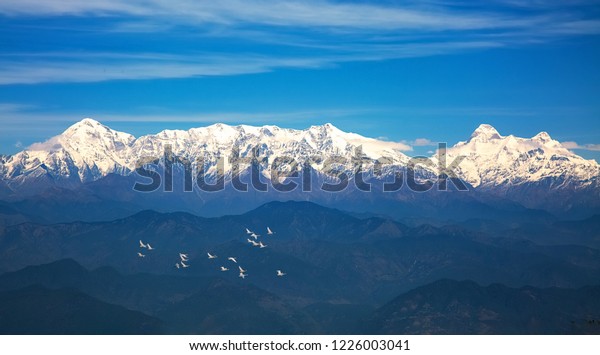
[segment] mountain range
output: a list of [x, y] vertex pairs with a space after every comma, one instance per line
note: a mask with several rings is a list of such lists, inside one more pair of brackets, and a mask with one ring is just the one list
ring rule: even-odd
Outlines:
[[[238, 267], [227, 260], [227, 256], [235, 256], [240, 265], [250, 270], [249, 282], [267, 291], [301, 304], [324, 302], [341, 303], [377, 304], [397, 294], [442, 278], [469, 279], [483, 284], [500, 283], [515, 287], [530, 285], [538, 287], [579, 287], [595, 283], [600, 277], [600, 251], [591, 247], [597, 245], [597, 235], [577, 224], [546, 233], [547, 242], [537, 236], [527, 240], [527, 233], [499, 236], [455, 225], [436, 227], [425, 224], [413, 227], [383, 217], [357, 217], [342, 211], [318, 206], [312, 202], [270, 202], [242, 215], [205, 218], [183, 213], [162, 213], [144, 211], [126, 218], [103, 222], [78, 222], [51, 224], [28, 222], [0, 228], [0, 272], [14, 271], [24, 267], [70, 258], [88, 268], [111, 267], [123, 273], [149, 273], [221, 278], [238, 282], [238, 274], [234, 272], [222, 273], [219, 266]], [[253, 247], [247, 240], [246, 227], [263, 235], [268, 225], [276, 234], [260, 237], [268, 248]], [[179, 253], [187, 253], [192, 267], [182, 270], [175, 268]], [[138, 258], [139, 239], [149, 243], [157, 250], [148, 251], [145, 258]], [[280, 279], [274, 276], [277, 269], [287, 270], [289, 278]], [[207, 252], [218, 255], [216, 260], [207, 259]]]
[[379, 335], [436, 334], [596, 334], [600, 331], [600, 286], [590, 286], [576, 289], [566, 288], [508, 287], [498, 284], [483, 286], [471, 281], [439, 280], [403, 293], [380, 306], [372, 306], [359, 304], [319, 303], [303, 306], [256, 287], [222, 279], [143, 274], [124, 275], [108, 267], [88, 271], [70, 258], [0, 275], [0, 314], [5, 322], [0, 323], [0, 334], [375, 334]]
[[[329, 124], [297, 130], [268, 126], [264, 127], [216, 125], [184, 131], [167, 131], [139, 137], [113, 130], [91, 119], [84, 119], [55, 137], [10, 156], [0, 155], [0, 334], [555, 334], [600, 334], [600, 308], [598, 301], [600, 273], [600, 209], [599, 164], [579, 157], [543, 132], [529, 139], [502, 135], [490, 125], [480, 125], [469, 138], [426, 158], [412, 158], [403, 153], [405, 145], [344, 132]], [[262, 247], [255, 247], [249, 230], [255, 231]], [[281, 186], [298, 182], [298, 187], [287, 192]], [[217, 192], [201, 188], [222, 184]], [[245, 279], [239, 278], [238, 267], [245, 268]], [[140, 247], [142, 241], [154, 249]], [[186, 254], [184, 266], [180, 253]]]
[[[594, 161], [581, 158], [543, 132], [530, 139], [501, 135], [490, 125], [480, 125], [469, 139], [432, 156], [427, 164], [421, 164], [401, 152], [403, 144], [378, 140], [344, 132], [329, 124], [297, 130], [268, 126], [264, 127], [216, 125], [184, 131], [168, 130], [136, 138], [129, 134], [113, 130], [91, 119], [84, 119], [46, 142], [34, 144], [24, 151], [0, 158], [0, 199], [8, 202], [20, 214], [37, 216], [50, 221], [105, 220], [123, 217], [149, 208], [165, 212], [183, 211], [206, 216], [215, 216], [231, 213], [243, 213], [270, 201], [303, 200], [356, 212], [383, 213], [393, 217], [424, 217], [451, 220], [463, 220], [506, 214], [519, 214], [523, 209], [540, 210], [566, 218], [589, 217], [600, 212], [599, 164]], [[194, 173], [201, 172], [208, 184], [223, 178], [223, 191], [207, 192], [186, 181], [186, 171], [179, 162], [196, 162]], [[156, 190], [142, 193], [133, 190], [136, 184], [148, 184], [148, 176], [140, 176], [137, 167], [148, 167], [147, 162], [155, 162], [154, 171], [164, 176]], [[301, 177], [276, 180], [280, 183], [295, 181], [300, 186], [289, 192], [273, 188], [272, 174], [298, 171]], [[452, 179], [446, 181], [450, 191], [442, 191], [435, 183], [448, 172], [438, 170], [444, 159], [449, 165], [458, 158]], [[174, 164], [171, 191], [166, 193], [165, 162]], [[323, 183], [341, 184], [345, 178], [348, 186], [337, 193], [320, 189]], [[412, 191], [408, 183], [410, 176], [419, 187], [431, 182], [433, 187], [425, 193]], [[383, 184], [398, 180], [404, 183], [390, 191], [383, 191]], [[259, 191], [249, 183], [253, 179], [267, 184], [267, 191]], [[249, 185], [247, 192], [236, 188], [234, 179]], [[371, 184], [371, 192], [365, 193], [358, 182]], [[310, 192], [304, 191], [307, 177], [311, 179]], [[232, 161], [232, 156], [247, 160], [241, 163]], [[464, 185], [468, 191], [457, 191], [456, 185]], [[460, 213], [447, 206], [461, 206]]]

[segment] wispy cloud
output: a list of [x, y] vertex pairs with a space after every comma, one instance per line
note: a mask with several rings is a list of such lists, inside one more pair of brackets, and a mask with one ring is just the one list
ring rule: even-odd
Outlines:
[[[79, 21], [77, 29], [88, 28], [110, 44], [121, 41], [136, 43], [133, 50], [127, 46], [106, 51], [83, 44], [80, 52], [74, 52], [70, 47], [51, 52], [0, 52], [0, 85], [58, 82], [92, 82], [114, 80], [181, 78], [262, 73], [284, 68], [321, 68], [352, 61], [375, 61], [436, 55], [545, 42], [570, 36], [600, 33], [600, 21], [581, 11], [586, 3], [579, 2], [543, 7], [536, 1], [527, 2], [527, 12], [511, 1], [496, 1], [494, 6], [474, 5], [470, 3], [438, 1], [409, 1], [402, 4], [353, 1], [305, 0], [233, 0], [211, 1], [179, 0], [107, 0], [87, 1], [65, 0], [22, 0], [0, 2], [0, 15], [12, 20], [34, 16], [42, 18], [66, 17], [102, 19], [101, 25]], [[170, 36], [193, 48], [171, 47], [166, 38], [162, 44], [154, 42], [154, 34]], [[213, 40], [232, 41], [227, 48], [204, 46], [198, 43]], [[161, 52], [143, 52], [144, 41], [150, 41], [148, 48], [166, 48]]]
[[600, 151], [600, 144], [585, 144], [581, 145], [576, 142], [572, 141], [568, 141], [566, 142], [562, 142], [561, 144], [566, 148], [572, 150], [579, 150], [596, 151]]
[[244, 23], [288, 27], [310, 27], [360, 29], [433, 29], [438, 30], [461, 29], [479, 29], [492, 27], [518, 25], [521, 20], [497, 14], [482, 14], [454, 11], [447, 8], [429, 6], [424, 9], [414, 6], [392, 6], [380, 4], [353, 2], [348, 3], [319, 0], [288, 1], [278, 0], [223, 0], [219, 1], [171, 0], [107, 0], [85, 1], [59, 0], [50, 2], [43, 0], [21, 0], [0, 3], [0, 13], [13, 16], [24, 15], [58, 16], [65, 15], [88, 16], [127, 15], [141, 17], [169, 18], [173, 21], [201, 24], [209, 23], [227, 25], [233, 25]]
[[159, 55], [150, 59], [139, 57], [134, 60], [122, 60], [123, 53], [115, 53], [115, 57], [103, 60], [89, 60], [73, 61], [68, 57], [49, 60], [37, 59], [31, 59], [27, 61], [5, 61], [0, 69], [0, 84], [31, 84], [51, 82], [97, 82], [110, 80], [180, 78], [208, 76], [220, 76], [268, 72], [276, 68], [318, 68], [326, 65], [327, 61], [321, 58], [273, 58], [247, 55], [231, 56], [226, 57], [194, 55], [184, 56], [167, 56], [162, 60]]
[[[379, 111], [379, 109], [363, 108], [328, 108], [309, 110], [285, 111], [239, 112], [206, 111], [190, 112], [178, 112], [162, 107], [136, 107], [136, 113], [128, 114], [105, 112], [96, 112], [90, 117], [107, 124], [114, 123], [165, 123], [165, 128], [174, 123], [186, 123], [189, 127], [196, 123], [200, 126], [216, 123], [239, 124], [277, 124], [288, 125], [291, 121], [300, 126], [320, 120], [323, 124], [332, 120], [343, 120], [347, 118], [368, 116]], [[6, 103], [0, 105], [0, 113], [2, 113], [2, 107], [10, 107], [10, 111], [4, 111], [5, 115], [0, 115], [0, 124], [3, 128], [3, 132], [9, 132], [13, 129], [21, 131], [23, 126], [18, 121], [27, 121], [33, 129], [48, 126], [53, 129], [56, 135], [56, 126], [66, 127], [89, 115], [83, 112], [71, 114], [55, 113], [44, 108], [37, 110], [30, 110], [30, 106]]]
[[438, 143], [426, 138], [417, 138], [413, 140], [402, 140], [400, 143], [407, 147], [404, 151], [413, 151], [415, 147], [426, 147], [437, 146]]
[[34, 106], [33, 105], [17, 103], [0, 103], [0, 114], [8, 114], [17, 112], [21, 112], [34, 108]]
[[437, 145], [437, 143], [430, 140], [431, 139], [423, 138], [416, 138], [412, 143], [412, 145], [421, 147], [426, 146], [433, 146]]
[[186, 78], [208, 76], [225, 76], [264, 73], [278, 69], [293, 68], [315, 69], [331, 67], [344, 62], [369, 61], [377, 61], [445, 54], [461, 51], [498, 47], [503, 44], [495, 42], [474, 41], [461, 43], [448, 43], [444, 42], [383, 45], [362, 45], [355, 47], [340, 48], [336, 51], [328, 51], [314, 54], [290, 56], [281, 56], [270, 54], [236, 53], [226, 55], [222, 53], [188, 53], [184, 54], [103, 52], [82, 54], [66, 52], [37, 53], [32, 55], [24, 54], [24, 59], [13, 53], [0, 56], [0, 85], [49, 83], [54, 82], [97, 82], [115, 80], [132, 80]]
[[[563, 1], [527, 2], [497, 1], [495, 7], [486, 7], [484, 3], [474, 3], [455, 1], [407, 1], [402, 4], [352, 1], [310, 0], [234, 0], [208, 1], [186, 0], [98, 0], [94, 1], [60, 0], [53, 1], [39, 0], [20, 0], [0, 2], [0, 13], [9, 16], [35, 15], [40, 16], [129, 16], [133, 18], [130, 29], [135, 32], [146, 30], [154, 31], [157, 27], [148, 25], [154, 23], [186, 24], [199, 27], [209, 24], [231, 27], [242, 27], [246, 25], [257, 25], [281, 27], [298, 27], [314, 29], [338, 29], [343, 31], [358, 30], [399, 30], [432, 31], [497, 29], [534, 27], [551, 24], [555, 20], [561, 20], [555, 24], [560, 25], [574, 16], [568, 10], [590, 4], [584, 1], [567, 2]], [[506, 10], [516, 6], [532, 9], [527, 13]]]

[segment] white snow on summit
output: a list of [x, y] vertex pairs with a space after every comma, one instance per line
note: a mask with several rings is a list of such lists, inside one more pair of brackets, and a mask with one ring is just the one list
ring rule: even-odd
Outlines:
[[[123, 175], [132, 173], [141, 158], [161, 158], [167, 145], [171, 146], [173, 152], [176, 156], [193, 161], [203, 158], [208, 168], [207, 174], [215, 174], [218, 159], [226, 158], [235, 153], [242, 157], [250, 157], [253, 149], [258, 148], [263, 167], [269, 166], [278, 157], [293, 158], [298, 164], [312, 157], [311, 166], [321, 173], [325, 167], [325, 161], [331, 157], [342, 157], [341, 168], [352, 174], [354, 168], [352, 161], [358, 148], [362, 149], [362, 158], [367, 164], [367, 170], [377, 158], [385, 157], [395, 167], [405, 167], [410, 158], [401, 152], [407, 148], [404, 144], [384, 141], [342, 131], [330, 124], [315, 126], [302, 130], [287, 129], [274, 126], [257, 127], [244, 125], [234, 126], [219, 124], [187, 130], [165, 130], [153, 135], [147, 135], [137, 138], [129, 134], [113, 130], [92, 119], [87, 118], [68, 128], [65, 132], [42, 143], [35, 144], [23, 151], [0, 160], [0, 178], [11, 184], [19, 184], [30, 178], [49, 177], [53, 179], [84, 182], [93, 181], [112, 173]], [[584, 187], [598, 182], [599, 166], [597, 162], [583, 159], [567, 149], [543, 131], [532, 138], [503, 136], [491, 125], [483, 124], [475, 130], [468, 141], [459, 143], [447, 150], [448, 164], [460, 155], [465, 157], [458, 170], [458, 176], [475, 187], [511, 186], [531, 182], [549, 181], [550, 188], [565, 186]], [[437, 173], [437, 169], [424, 169], [425, 177]], [[225, 174], [232, 171], [226, 159]], [[270, 177], [266, 170], [263, 175]], [[438, 161], [435, 155], [431, 160]]]
[[[268, 158], [270, 165], [276, 157], [290, 157], [301, 163], [308, 157], [322, 157], [313, 163], [313, 167], [318, 170], [328, 156], [341, 156], [346, 158], [348, 171], [352, 168], [350, 161], [359, 146], [367, 159], [373, 160], [384, 156], [392, 159], [393, 163], [404, 164], [410, 159], [400, 151], [407, 148], [404, 144], [384, 141], [364, 137], [357, 134], [344, 132], [329, 124], [314, 126], [304, 130], [285, 129], [274, 126], [257, 127], [244, 125], [234, 126], [219, 124], [187, 130], [165, 130], [156, 134], [136, 138], [129, 134], [113, 130], [92, 119], [87, 118], [70, 127], [60, 135], [52, 138], [45, 142], [32, 145], [31, 147], [8, 158], [2, 168], [4, 178], [9, 180], [28, 175], [32, 171], [37, 171], [39, 175], [48, 174], [54, 177], [67, 178], [75, 176], [83, 182], [96, 180], [111, 173], [125, 175], [133, 172], [140, 158], [159, 158], [163, 156], [166, 146], [169, 145], [176, 156], [193, 161], [202, 157], [211, 166], [208, 172], [214, 172], [217, 160], [222, 157], [229, 157], [237, 148], [241, 157], [250, 157], [253, 147], [259, 147], [260, 155]], [[229, 171], [227, 164], [225, 172]]]
[[460, 142], [447, 150], [448, 161], [450, 162], [459, 156], [464, 156], [465, 160], [459, 165], [461, 177], [475, 187], [492, 187], [502, 185], [512, 185], [530, 182], [536, 182], [546, 179], [554, 179], [554, 187], [558, 187], [563, 184], [577, 184], [586, 185], [599, 175], [599, 164], [593, 160], [585, 160], [564, 147], [557, 141], [552, 139], [548, 133], [542, 132], [531, 138], [521, 138], [511, 135], [502, 137], [495, 128], [484, 123], [476, 129], [467, 142]]

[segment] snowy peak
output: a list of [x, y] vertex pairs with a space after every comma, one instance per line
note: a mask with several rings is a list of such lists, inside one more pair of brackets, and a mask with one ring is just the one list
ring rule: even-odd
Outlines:
[[326, 123], [322, 125], [311, 126], [308, 130], [314, 132], [320, 132], [321, 134], [332, 135], [342, 134], [346, 132], [344, 132], [340, 130], [332, 124], [330, 123]]
[[58, 180], [63, 179], [76, 179], [82, 182], [96, 180], [110, 173], [124, 173], [128, 171], [125, 156], [130, 153], [130, 148], [135, 139], [131, 134], [115, 131], [90, 118], [86, 118], [72, 125], [61, 134], [41, 143], [33, 144], [25, 150], [14, 155], [4, 165], [4, 176], [14, 179], [22, 179], [32, 172], [48, 174]]
[[553, 140], [550, 135], [546, 132], [541, 132], [536, 135], [537, 136], [532, 137], [532, 140], [540, 142], [544, 144], [547, 143], [552, 142]]
[[501, 139], [502, 137], [496, 129], [492, 126], [488, 124], [481, 124], [472, 134], [469, 141], [478, 141], [485, 142], [496, 139]]
[[[218, 159], [236, 154], [247, 158], [257, 146], [268, 165], [278, 157], [290, 157], [299, 163], [311, 157], [342, 156], [346, 158], [348, 170], [352, 170], [352, 158], [359, 147], [366, 158], [373, 160], [386, 156], [391, 158], [396, 162], [407, 162], [409, 158], [400, 152], [407, 147], [401, 143], [387, 142], [361, 136], [357, 134], [344, 132], [330, 124], [315, 126], [302, 130], [287, 129], [274, 126], [257, 127], [244, 125], [232, 126], [220, 123], [187, 130], [165, 130], [156, 134], [136, 138], [129, 134], [113, 130], [92, 119], [86, 118], [70, 127], [61, 134], [42, 143], [34, 144], [28, 149], [13, 156], [11, 161], [5, 164], [3, 178], [18, 176], [41, 167], [52, 176], [78, 176], [81, 181], [92, 181], [112, 173], [126, 175], [135, 170], [139, 157], [162, 157], [168, 144], [175, 155], [194, 161], [201, 157], [211, 164], [216, 165]], [[315, 165], [316, 170], [323, 167]]]
[[110, 146], [112, 142], [118, 142], [126, 144], [132, 143], [135, 139], [132, 135], [125, 133], [113, 130], [97, 121], [90, 118], [85, 118], [71, 126], [60, 135], [61, 140], [68, 143], [72, 143], [76, 141], [83, 143], [88, 143], [93, 144], [101, 140], [104, 144], [109, 143]]
[[585, 160], [567, 149], [557, 141], [552, 139], [548, 133], [542, 132], [529, 139], [517, 137], [510, 135], [505, 137], [500, 135], [491, 125], [481, 125], [473, 134], [469, 141], [459, 143], [448, 150], [448, 156], [455, 158], [460, 156], [464, 157], [460, 173], [461, 177], [475, 187], [482, 186], [490, 187], [515, 185], [534, 182], [549, 181], [551, 186], [565, 184], [581, 185], [590, 184], [599, 177], [599, 165], [593, 160]]
[[101, 130], [110, 130], [109, 128], [103, 125], [99, 122], [93, 119], [89, 118], [85, 118], [80, 121], [67, 128], [63, 134], [68, 135], [77, 134], [75, 133], [83, 131], [86, 132], [91, 132]]

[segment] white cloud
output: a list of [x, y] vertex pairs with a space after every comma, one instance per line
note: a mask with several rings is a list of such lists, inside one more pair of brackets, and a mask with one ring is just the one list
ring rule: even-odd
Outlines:
[[56, 127], [67, 127], [85, 117], [91, 117], [108, 125], [119, 122], [134, 123], [163, 123], [166, 128], [172, 122], [193, 124], [197, 123], [198, 127], [215, 123], [238, 124], [252, 124], [256, 125], [269, 124], [289, 125], [289, 122], [294, 122], [296, 127], [300, 128], [304, 125], [314, 124], [316, 119], [327, 121], [345, 122], [348, 117], [369, 116], [380, 109], [360, 108], [327, 108], [311, 110], [285, 111], [241, 112], [190, 112], [180, 113], [164, 107], [139, 107], [134, 109], [136, 113], [128, 114], [105, 112], [96, 112], [92, 114], [88, 112], [83, 112], [66, 114], [49, 111], [43, 108], [36, 111], [25, 110], [21, 111], [13, 111], [10, 115], [0, 116], [0, 125], [3, 133], [10, 134], [16, 132], [22, 133], [24, 121], [29, 122], [27, 132], [47, 136], [57, 134]]
[[[112, 80], [135, 80], [247, 74], [266, 72], [282, 68], [320, 68], [351, 61], [372, 61], [436, 55], [545, 42], [567, 36], [600, 33], [600, 21], [590, 18], [566, 5], [546, 8], [531, 5], [531, 11], [505, 11], [516, 6], [510, 1], [498, 1], [497, 6], [488, 7], [461, 3], [459, 7], [444, 1], [410, 1], [402, 3], [348, 2], [325, 0], [232, 0], [210, 1], [188, 0], [99, 0], [91, 1], [69, 0], [21, 0], [17, 1], [0, 1], [0, 15], [12, 17], [29, 16], [49, 17], [70, 16], [103, 18], [103, 26], [89, 29], [116, 38], [126, 32], [129, 37], [157, 33], [173, 33], [195, 38], [230, 39], [252, 44], [246, 47], [252, 53], [196, 53], [152, 53], [96, 52], [93, 48], [77, 53], [60, 52], [6, 53], [0, 54], [0, 85], [58, 82], [92, 82]], [[276, 50], [283, 47], [306, 50], [294, 51]], [[271, 46], [268, 50], [260, 49], [255, 43]]]
[[144, 18], [168, 18], [177, 22], [204, 24], [209, 23], [227, 25], [243, 23], [276, 26], [293, 27], [363, 29], [414, 29], [418, 30], [431, 29], [440, 31], [462, 29], [482, 29], [520, 25], [521, 20], [497, 14], [482, 14], [454, 11], [447, 8], [427, 6], [421, 9], [413, 5], [391, 6], [352, 2], [347, 3], [321, 0], [232, 0], [210, 1], [184, 0], [100, 0], [90, 1], [68, 0], [21, 0], [0, 2], [0, 13], [13, 16], [24, 15], [58, 16], [65, 15], [128, 15]]
[[581, 145], [576, 142], [572, 141], [568, 141], [566, 142], [561, 142], [562, 146], [568, 149], [573, 150], [581, 150], [596, 151], [600, 151], [600, 144], [585, 144]]
[[215, 53], [190, 53], [186, 54], [102, 52], [85, 54], [52, 52], [29, 55], [21, 54], [28, 59], [18, 60], [19, 54], [7, 53], [8, 60], [0, 60], [0, 85], [19, 84], [31, 84], [55, 82], [97, 82], [115, 80], [135, 80], [185, 78], [208, 76], [223, 76], [264, 73], [283, 68], [304, 68], [315, 69], [333, 66], [339, 63], [357, 61], [373, 61], [434, 55], [459, 51], [495, 47], [500, 44], [492, 42], [476, 42], [454, 43], [437, 42], [420, 44], [416, 43], [368, 47], [340, 49], [336, 51], [304, 56], [284, 57], [271, 54], [267, 55], [240, 53], [229, 54]]
[[415, 147], [421, 147], [436, 146], [438, 143], [426, 138], [418, 138], [414, 140], [403, 140], [401, 143], [411, 148], [406, 150], [408, 150], [412, 151], [414, 146]]
[[[535, 28], [540, 29], [557, 28], [580, 31], [597, 30], [597, 24], [592, 21], [574, 18], [568, 10], [574, 7], [562, 1], [556, 6], [533, 6], [528, 13], [509, 11], [513, 4], [500, 2], [500, 6], [490, 7], [468, 4], [457, 6], [451, 2], [428, 3], [424, 1], [415, 1], [402, 3], [349, 2], [325, 0], [224, 0], [216, 1], [182, 0], [98, 0], [92, 1], [70, 0], [21, 0], [0, 2], [0, 13], [9, 16], [33, 15], [38, 16], [129, 16], [134, 18], [132, 25], [121, 24], [121, 30], [130, 29], [135, 32], [161, 28], [150, 23], [165, 22], [201, 26], [209, 24], [230, 27], [252, 25], [317, 29], [340, 29], [345, 31], [364, 30], [382, 31], [413, 30], [422, 33], [428, 31], [511, 29]], [[140, 19], [149, 21], [141, 24]]]
[[61, 143], [57, 137], [53, 137], [44, 142], [34, 143], [30, 145], [27, 149], [27, 150], [32, 151], [49, 151], [51, 152], [60, 150], [62, 146]]
[[434, 146], [438, 144], [426, 138], [418, 138], [414, 140], [413, 145], [416, 146]]
[[118, 60], [124, 54], [115, 52], [115, 57], [101, 61], [86, 61], [74, 62], [66, 58], [47, 60], [34, 59], [26, 62], [5, 62], [0, 68], [0, 84], [30, 84], [50, 82], [94, 82], [129, 79], [141, 79], [182, 78], [208, 76], [219, 76], [260, 73], [270, 71], [276, 68], [289, 68], [293, 67], [308, 68], [318, 68], [328, 64], [324, 59], [316, 58], [273, 58], [247, 55], [222, 57], [216, 56], [166, 56], [165, 60], [158, 57], [151, 59], [145, 59], [141, 57], [136, 60]]
[[0, 103], [0, 114], [3, 114], [12, 113], [25, 111], [34, 107], [33, 105], [16, 103]]

